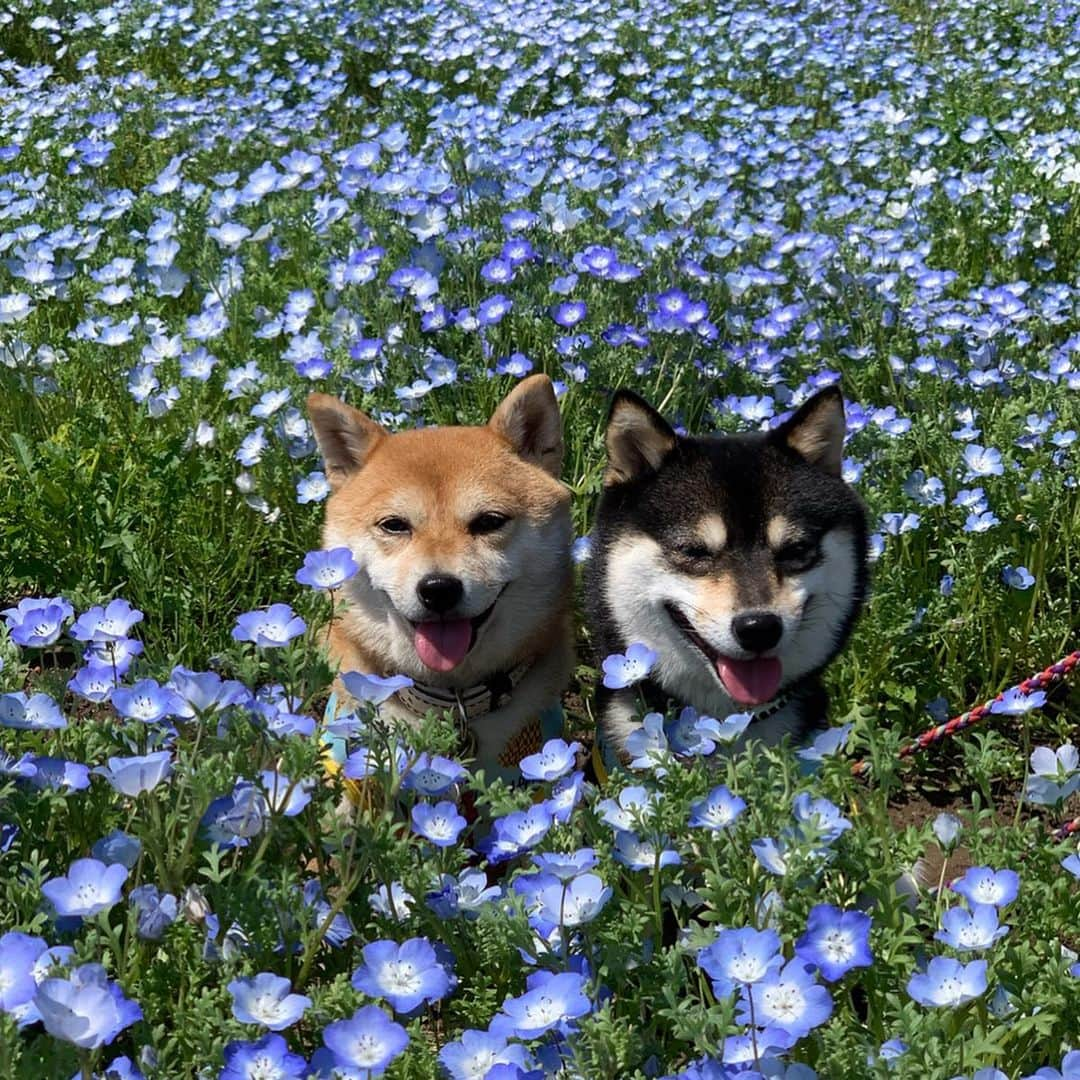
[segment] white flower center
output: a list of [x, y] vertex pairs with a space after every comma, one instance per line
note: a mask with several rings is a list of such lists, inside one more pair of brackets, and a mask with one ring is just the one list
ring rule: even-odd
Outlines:
[[412, 963], [400, 961], [390, 961], [384, 967], [381, 980], [386, 987], [396, 993], [413, 993], [420, 988], [421, 981], [418, 973]]
[[764, 996], [764, 1005], [770, 1014], [783, 1022], [790, 1022], [799, 1019], [805, 1010], [805, 1000], [799, 988], [792, 984], [782, 983], [765, 991]]

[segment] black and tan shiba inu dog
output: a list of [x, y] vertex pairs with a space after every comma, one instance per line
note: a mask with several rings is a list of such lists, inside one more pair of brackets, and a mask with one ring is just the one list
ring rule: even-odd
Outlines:
[[623, 651], [634, 642], [645, 643], [658, 657], [646, 683], [632, 689], [600, 692], [601, 733], [608, 753], [622, 754], [627, 736], [640, 722], [640, 692], [652, 709], [681, 703], [718, 718], [749, 710], [754, 716], [745, 736], [775, 744], [787, 733], [797, 738], [824, 724], [827, 701], [819, 675], [846, 643], [867, 591], [867, 524], [861, 501], [840, 476], [845, 423], [842, 395], [832, 386], [816, 394], [774, 431], [714, 437], [679, 437], [659, 413], [632, 392], [619, 391], [613, 400], [606, 433], [608, 459], [586, 584], [592, 634], [599, 657]]
[[343, 587], [343, 604], [327, 637], [331, 660], [344, 672], [409, 676], [415, 684], [397, 692], [380, 706], [380, 713], [411, 722], [431, 711], [456, 714], [470, 753], [488, 774], [516, 778], [519, 758], [539, 750], [543, 739], [562, 732], [561, 696], [573, 664], [570, 491], [559, 481], [564, 446], [560, 413], [550, 378], [536, 374], [519, 382], [484, 426], [429, 427], [391, 434], [361, 412], [326, 394], [311, 394], [307, 406], [333, 491], [325, 511], [324, 546], [349, 547], [361, 570]]

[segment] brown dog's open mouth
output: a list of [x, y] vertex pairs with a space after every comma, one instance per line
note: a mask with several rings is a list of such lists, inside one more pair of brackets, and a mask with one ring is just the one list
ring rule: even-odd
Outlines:
[[686, 615], [673, 602], [665, 602], [665, 609], [674, 623], [692, 645], [696, 647], [710, 663], [728, 695], [738, 704], [752, 706], [760, 705], [773, 699], [779, 691], [783, 676], [782, 662], [778, 657], [760, 656], [749, 659], [739, 659], [723, 654], [710, 645], [696, 629]]
[[509, 582], [500, 591], [490, 606], [476, 616], [415, 622], [410, 620], [414, 637], [414, 646], [422, 663], [433, 670], [443, 673], [451, 671], [461, 663], [475, 644], [480, 630], [490, 617]]

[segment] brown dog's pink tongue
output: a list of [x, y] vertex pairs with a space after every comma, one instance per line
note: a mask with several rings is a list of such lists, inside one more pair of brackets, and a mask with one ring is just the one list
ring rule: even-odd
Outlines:
[[427, 667], [440, 672], [448, 672], [457, 666], [464, 658], [470, 648], [472, 637], [472, 622], [467, 619], [421, 622], [414, 626], [414, 645], [419, 658]]
[[736, 702], [746, 705], [758, 705], [770, 701], [776, 696], [782, 677], [782, 662], [774, 657], [764, 657], [751, 660], [742, 660], [721, 656], [716, 660], [717, 672], [726, 690]]

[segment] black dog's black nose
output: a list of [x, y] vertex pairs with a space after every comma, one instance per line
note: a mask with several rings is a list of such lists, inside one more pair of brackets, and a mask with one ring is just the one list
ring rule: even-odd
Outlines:
[[430, 610], [436, 613], [445, 614], [461, 601], [464, 591], [462, 580], [452, 576], [439, 574], [429, 574], [420, 580], [417, 586], [417, 593], [422, 603]]
[[764, 652], [772, 648], [779, 642], [783, 632], [783, 622], [777, 615], [767, 612], [750, 612], [736, 616], [732, 621], [732, 629], [737, 642], [746, 650], [757, 653]]

